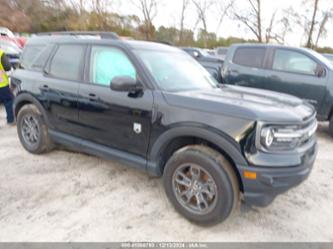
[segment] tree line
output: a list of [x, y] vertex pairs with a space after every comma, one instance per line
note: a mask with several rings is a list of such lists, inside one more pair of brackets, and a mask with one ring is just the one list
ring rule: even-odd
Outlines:
[[[264, 18], [262, 6], [272, 0], [179, 0], [179, 10], [173, 27], [158, 27], [154, 24], [163, 4], [167, 4], [167, 0], [130, 0], [125, 2], [119, 0], [0, 0], [0, 26], [5, 26], [16, 32], [37, 33], [41, 32], [79, 30], [114, 31], [120, 35], [140, 39], [167, 42], [174, 45], [183, 46], [194, 46], [210, 48], [221, 46], [228, 46], [233, 43], [248, 42], [255, 42], [266, 43], [272, 42], [284, 44], [287, 36], [302, 29], [304, 40], [301, 45], [319, 50], [323, 52], [331, 52], [331, 48], [319, 48], [320, 41], [326, 37], [328, 24], [332, 22], [333, 16], [333, 8], [327, 8], [329, 0], [302, 0], [302, 10], [295, 10], [291, 7], [284, 9], [276, 9], [268, 20]], [[234, 37], [224, 38], [218, 37], [226, 18], [240, 25], [252, 35], [254, 39], [250, 40]], [[126, 5], [130, 4], [137, 14], [129, 15], [120, 15], [114, 7], [117, 1], [117, 5], [121, 4]], [[185, 24], [190, 11], [195, 14], [196, 20], [190, 28]], [[212, 13], [215, 13], [214, 18], [217, 27], [215, 32], [211, 32], [208, 26]]]

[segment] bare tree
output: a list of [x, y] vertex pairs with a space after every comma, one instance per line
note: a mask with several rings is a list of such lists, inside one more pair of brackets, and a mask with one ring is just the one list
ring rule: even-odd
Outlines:
[[293, 31], [293, 27], [297, 26], [298, 23], [300, 18], [298, 13], [296, 13], [292, 6], [288, 8], [282, 10], [281, 19], [279, 19], [278, 23], [280, 28], [278, 32], [278, 36], [280, 41], [280, 43], [284, 44], [286, 39], [287, 34]]
[[196, 26], [201, 22], [203, 26], [204, 27], [202, 27], [205, 32], [208, 32], [207, 23], [207, 14], [213, 4], [213, 1], [211, 0], [192, 0], [193, 5], [194, 4], [197, 14], [197, 19]]
[[332, 15], [332, 9], [328, 10], [323, 13], [323, 17], [319, 24], [319, 28], [317, 34], [316, 40], [315, 43], [315, 47], [319, 47], [318, 46], [319, 41], [322, 36], [326, 35], [327, 31], [326, 29], [326, 25], [333, 16]]
[[261, 4], [261, 0], [247, 0], [247, 1], [249, 5], [249, 11], [243, 14], [240, 14], [238, 10], [233, 11], [235, 19], [239, 21], [245, 25], [256, 37], [258, 41], [259, 42], [263, 42], [262, 27]]
[[184, 25], [185, 19], [186, 11], [190, 3], [190, 0], [182, 0], [182, 7], [180, 23], [180, 27], [179, 40], [179, 44], [182, 44], [183, 40], [185, 25], [185, 23]]
[[193, 29], [196, 29], [198, 24], [201, 23], [204, 36], [204, 43], [205, 48], [207, 44], [207, 39], [206, 35], [208, 34], [207, 19], [207, 14], [210, 9], [213, 5], [213, 0], [192, 0], [193, 5], [194, 4], [197, 14], [197, 20], [195, 24], [195, 28]]
[[270, 20], [268, 28], [266, 29], [265, 40], [266, 43], [269, 43], [271, 40], [272, 39], [280, 43], [280, 37], [276, 34], [273, 32], [273, 27], [275, 23], [276, 13], [277, 15], [277, 10], [275, 10]]
[[313, 37], [314, 29], [316, 22], [316, 20], [318, 9], [319, 0], [314, 0], [313, 13], [312, 18], [310, 24], [306, 46], [309, 48], [313, 46]]
[[230, 9], [233, 7], [235, 0], [230, 0], [226, 1], [217, 1], [216, 4], [216, 8], [218, 12], [218, 19], [216, 31], [216, 34], [218, 34], [224, 19], [228, 14]]
[[154, 19], [157, 15], [157, 0], [132, 0], [133, 5], [137, 7], [141, 12], [144, 18], [144, 22], [143, 26], [144, 30], [143, 30], [145, 37], [146, 40], [152, 40], [153, 38], [154, 29], [153, 22]]

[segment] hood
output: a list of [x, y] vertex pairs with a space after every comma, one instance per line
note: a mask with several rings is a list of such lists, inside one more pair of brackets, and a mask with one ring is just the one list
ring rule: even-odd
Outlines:
[[181, 107], [200, 110], [206, 112], [216, 113], [250, 120], [280, 123], [301, 123], [314, 115], [315, 115], [315, 110], [312, 106], [298, 98], [285, 94], [264, 90], [245, 87], [231, 86], [224, 86], [220, 88], [205, 90], [201, 90], [172, 93], [165, 93], [166, 101], [171, 105], [175, 105]]

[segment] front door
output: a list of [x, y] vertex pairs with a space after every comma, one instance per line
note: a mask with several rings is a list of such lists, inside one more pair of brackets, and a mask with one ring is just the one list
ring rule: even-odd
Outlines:
[[80, 85], [79, 94], [79, 121], [84, 131], [81, 136], [90, 141], [103, 145], [145, 157], [147, 152], [150, 133], [152, 116], [153, 96], [152, 91], [146, 88], [139, 94], [133, 94], [126, 92], [111, 91], [110, 84], [113, 78], [119, 76], [128, 76], [138, 80], [142, 81], [134, 65], [126, 53], [119, 48], [108, 46], [92, 46], [90, 54], [89, 79], [89, 83]]
[[289, 49], [277, 48], [274, 53], [271, 69], [267, 71], [267, 80], [265, 83], [265, 88], [271, 90], [293, 95], [306, 100], [310, 103], [317, 109], [319, 108], [326, 92], [327, 78], [326, 74], [318, 75], [318, 69], [320, 68], [320, 64], [314, 59], [307, 54]]

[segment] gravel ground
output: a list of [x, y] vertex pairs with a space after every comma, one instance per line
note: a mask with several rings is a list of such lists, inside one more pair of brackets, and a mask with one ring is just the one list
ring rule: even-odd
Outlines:
[[160, 179], [153, 178], [141, 172], [113, 162], [81, 154], [58, 150], [42, 156], [35, 156], [27, 153], [20, 145], [15, 128], [6, 126], [4, 109], [0, 109], [0, 241], [125, 241], [271, 241], [333, 241], [333, 140], [327, 135], [327, 124], [320, 124], [318, 132], [320, 150], [314, 169], [308, 180], [298, 187], [277, 198], [273, 204], [266, 208], [252, 210], [245, 213], [238, 212], [224, 223], [211, 228], [204, 228], [193, 225], [176, 213], [166, 198]]

